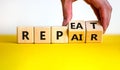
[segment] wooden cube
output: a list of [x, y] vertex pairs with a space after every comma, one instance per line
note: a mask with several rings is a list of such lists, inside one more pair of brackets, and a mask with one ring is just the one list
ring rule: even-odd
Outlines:
[[69, 23], [69, 43], [84, 43], [85, 41], [85, 21], [79, 20], [74, 20], [70, 22]]
[[18, 43], [33, 43], [34, 41], [34, 36], [33, 27], [23, 27], [19, 26], [18, 28], [17, 26], [17, 37], [18, 41], [17, 39]]
[[87, 30], [86, 37], [86, 42], [102, 42], [103, 29], [99, 22], [97, 21], [86, 21], [86, 26]]
[[35, 43], [50, 43], [51, 41], [51, 27], [35, 27]]
[[52, 43], [68, 43], [68, 38], [67, 27], [65, 26], [60, 27], [56, 26], [58, 27], [52, 27]]

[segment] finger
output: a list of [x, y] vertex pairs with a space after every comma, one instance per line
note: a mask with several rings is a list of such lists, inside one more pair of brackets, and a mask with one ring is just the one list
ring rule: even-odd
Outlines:
[[107, 0], [106, 1], [104, 5], [102, 5], [101, 9], [99, 9], [101, 21], [103, 27], [104, 33], [108, 27], [110, 22], [112, 9], [108, 2], [107, 1]]
[[101, 20], [100, 17], [100, 15], [99, 10], [92, 5], [91, 6], [91, 7], [93, 10], [96, 16], [99, 21]]
[[110, 20], [111, 16], [111, 12], [106, 9], [102, 9], [104, 10], [100, 10], [100, 13], [101, 23], [103, 27], [104, 32], [105, 32], [109, 25]]
[[72, 4], [73, 0], [62, 0], [62, 4], [63, 14], [63, 24], [61, 25], [66, 26], [68, 24], [72, 17]]

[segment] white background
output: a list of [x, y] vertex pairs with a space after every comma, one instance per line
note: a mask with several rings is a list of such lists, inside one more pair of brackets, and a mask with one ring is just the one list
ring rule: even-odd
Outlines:
[[[16, 27], [19, 26], [61, 26], [62, 24], [62, 20], [63, 18], [62, 13], [62, 9], [60, 0], [0, 0], [0, 34], [16, 34]], [[73, 19], [71, 20], [92, 20], [96, 19], [96, 18], [92, 10], [89, 5], [88, 5], [82, 0], [80, 0], [73, 3]], [[111, 21], [109, 26], [106, 32], [106, 34], [120, 34], [120, 4], [120, 0], [108, 0], [112, 6], [113, 9]]]

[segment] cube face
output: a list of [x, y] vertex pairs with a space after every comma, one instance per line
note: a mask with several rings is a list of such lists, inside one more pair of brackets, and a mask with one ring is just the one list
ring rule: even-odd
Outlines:
[[34, 36], [33, 27], [17, 27], [17, 35], [18, 43], [33, 43], [34, 41]]
[[35, 27], [35, 43], [51, 43], [51, 27]]
[[63, 26], [61, 27], [52, 27], [52, 38], [51, 36], [52, 40], [52, 43], [68, 43], [68, 38], [67, 27]]
[[79, 20], [75, 20], [77, 21], [73, 21], [69, 22], [69, 43], [84, 43], [85, 41], [85, 21]]
[[86, 42], [90, 43], [97, 42], [102, 42], [103, 29], [99, 22], [97, 21], [86, 21], [86, 29], [87, 29], [86, 33], [87, 31], [86, 36]]

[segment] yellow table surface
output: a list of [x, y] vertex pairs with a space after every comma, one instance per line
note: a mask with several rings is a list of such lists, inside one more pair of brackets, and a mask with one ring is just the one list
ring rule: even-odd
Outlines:
[[120, 70], [120, 35], [104, 35], [103, 38], [103, 42], [101, 43], [89, 43], [71, 44], [17, 44], [16, 41], [16, 36], [14, 35], [0, 35], [0, 70]]

